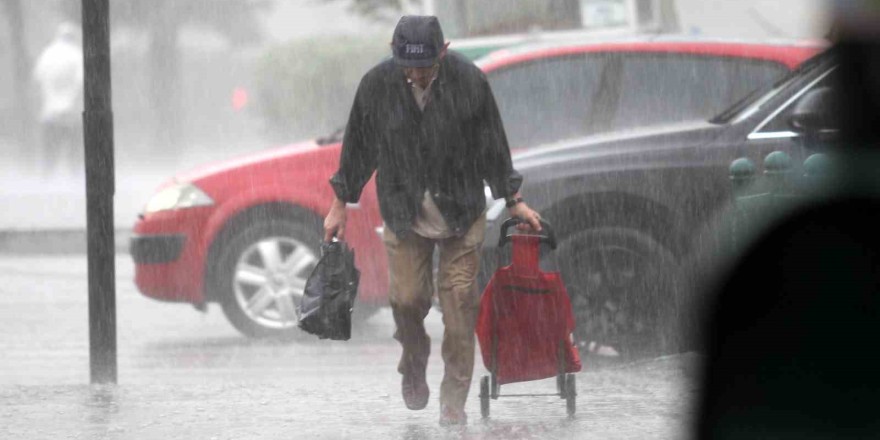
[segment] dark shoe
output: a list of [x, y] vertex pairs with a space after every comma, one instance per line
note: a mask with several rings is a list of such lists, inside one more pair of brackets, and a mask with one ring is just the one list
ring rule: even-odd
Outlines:
[[467, 416], [463, 409], [455, 409], [446, 405], [441, 405], [440, 424], [442, 426], [462, 426], [467, 424]]
[[420, 410], [425, 408], [428, 402], [430, 393], [428, 386], [425, 379], [425, 375], [422, 371], [422, 374], [416, 373], [403, 374], [402, 385], [402, 394], [406, 407], [411, 410]]

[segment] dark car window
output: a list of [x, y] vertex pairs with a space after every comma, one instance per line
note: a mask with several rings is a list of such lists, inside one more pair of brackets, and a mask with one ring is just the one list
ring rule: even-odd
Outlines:
[[[792, 130], [789, 124], [789, 117], [792, 111], [796, 106], [794, 102], [793, 102], [770, 120], [767, 124], [762, 126], [758, 131], [759, 134], [790, 132]], [[818, 82], [807, 87], [802, 91], [805, 93], [809, 90], [821, 87], [832, 86], [835, 80], [835, 75], [832, 73], [826, 76]]]
[[518, 65], [491, 72], [489, 80], [501, 113], [511, 148], [524, 148], [587, 134], [590, 121], [590, 104], [598, 91], [604, 63], [604, 56], [579, 56], [548, 59]]
[[614, 117], [608, 129], [619, 130], [698, 119], [707, 119], [717, 114], [755, 89], [774, 81], [787, 72], [786, 66], [776, 63], [734, 58], [706, 57], [682, 55], [646, 55], [622, 56], [622, 79], [620, 85], [621, 94]]

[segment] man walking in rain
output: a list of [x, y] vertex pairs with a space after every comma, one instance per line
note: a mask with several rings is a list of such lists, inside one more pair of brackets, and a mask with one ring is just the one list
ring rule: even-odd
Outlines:
[[402, 375], [402, 395], [407, 408], [418, 411], [426, 407], [430, 395], [425, 373], [431, 346], [423, 322], [431, 306], [434, 289], [432, 255], [438, 246], [440, 258], [437, 287], [445, 328], [441, 351], [446, 370], [440, 389], [441, 425], [466, 424], [464, 408], [473, 372], [475, 343], [474, 329], [479, 303], [476, 280], [485, 227], [484, 180], [495, 198], [505, 198], [511, 215], [527, 221], [525, 228], [540, 230], [539, 215], [524, 203], [518, 193], [523, 178], [512, 168], [510, 153], [500, 116], [485, 75], [467, 59], [449, 52], [436, 16], [404, 16], [397, 25], [391, 42], [393, 57], [370, 70], [361, 80], [346, 128], [339, 169], [330, 182], [337, 196], [325, 221], [325, 240], [345, 235], [346, 203], [357, 203], [364, 185], [375, 172], [390, 274], [390, 301], [396, 326], [395, 337], [404, 349], [397, 369]]

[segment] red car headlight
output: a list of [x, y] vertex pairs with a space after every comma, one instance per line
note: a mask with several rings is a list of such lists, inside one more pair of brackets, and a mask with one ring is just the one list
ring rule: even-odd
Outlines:
[[163, 188], [152, 196], [144, 208], [144, 213], [153, 213], [166, 210], [189, 208], [193, 207], [214, 205], [214, 201], [209, 196], [196, 186], [190, 183], [177, 183], [170, 186]]

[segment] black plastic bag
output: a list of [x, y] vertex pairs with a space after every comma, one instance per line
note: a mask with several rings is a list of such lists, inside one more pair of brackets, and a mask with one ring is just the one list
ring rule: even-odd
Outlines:
[[302, 301], [300, 305], [300, 316], [299, 327], [306, 332], [317, 335], [320, 339], [349, 340], [351, 336], [351, 316], [358, 286], [360, 274], [354, 264], [354, 253], [343, 242], [335, 241], [322, 244], [322, 256], [307, 281]]

